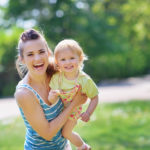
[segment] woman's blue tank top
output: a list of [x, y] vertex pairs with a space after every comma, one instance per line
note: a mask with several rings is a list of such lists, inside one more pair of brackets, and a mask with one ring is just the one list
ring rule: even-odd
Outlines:
[[[24, 148], [26, 150], [64, 150], [65, 145], [66, 147], [67, 140], [62, 136], [61, 131], [61, 130], [54, 136], [52, 140], [48, 141], [43, 138], [39, 135], [38, 134], [31, 126], [24, 115], [23, 110], [20, 108], [19, 108], [26, 127], [26, 135], [25, 139]], [[40, 104], [42, 108], [45, 115], [45, 117], [48, 121], [49, 122], [55, 118], [60, 114], [63, 109], [63, 104], [60, 99], [55, 105], [50, 106], [45, 103], [37, 92], [30, 86], [26, 84], [21, 84], [23, 85], [18, 85], [17, 88], [22, 88], [20, 87], [26, 88], [33, 92], [36, 96], [39, 101]]]

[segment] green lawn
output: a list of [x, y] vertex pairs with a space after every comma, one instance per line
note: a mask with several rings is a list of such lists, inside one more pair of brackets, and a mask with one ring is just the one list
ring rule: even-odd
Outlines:
[[[105, 104], [101, 104], [100, 107], [97, 107], [96, 111], [93, 115], [89, 123], [84, 123], [80, 121], [79, 122], [75, 129], [82, 137], [87, 143], [92, 146], [92, 150], [150, 150], [150, 101], [130, 101], [132, 102], [121, 103]], [[23, 147], [25, 130], [23, 122], [21, 118], [16, 118], [11, 120], [4, 120], [0, 121], [0, 150], [23, 150]]]

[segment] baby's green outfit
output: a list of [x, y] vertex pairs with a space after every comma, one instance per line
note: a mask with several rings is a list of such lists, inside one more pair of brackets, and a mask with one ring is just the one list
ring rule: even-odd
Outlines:
[[[73, 97], [76, 93], [79, 87], [79, 84], [82, 88], [82, 92], [86, 94], [89, 99], [94, 98], [97, 94], [98, 96], [98, 89], [96, 85], [92, 79], [87, 74], [82, 71], [80, 71], [78, 77], [74, 80], [68, 80], [64, 75], [64, 73], [61, 73], [59, 72], [53, 75], [51, 80], [50, 83], [50, 88], [54, 90], [60, 90], [60, 96], [63, 102], [65, 107], [67, 107], [70, 102], [71, 102]], [[74, 110], [74, 112], [70, 115], [70, 119], [78, 119], [80, 116], [82, 109], [82, 105], [78, 107]]]

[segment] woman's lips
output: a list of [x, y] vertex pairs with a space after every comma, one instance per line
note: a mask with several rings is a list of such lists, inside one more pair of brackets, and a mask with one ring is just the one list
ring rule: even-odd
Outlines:
[[38, 64], [34, 65], [33, 64], [34, 68], [39, 69], [43, 68], [44, 64], [42, 63]]

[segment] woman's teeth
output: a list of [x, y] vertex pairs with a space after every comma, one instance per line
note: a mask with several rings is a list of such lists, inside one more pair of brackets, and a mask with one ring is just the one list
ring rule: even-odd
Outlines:
[[38, 68], [43, 66], [45, 64], [42, 63], [34, 65], [35, 68]]

